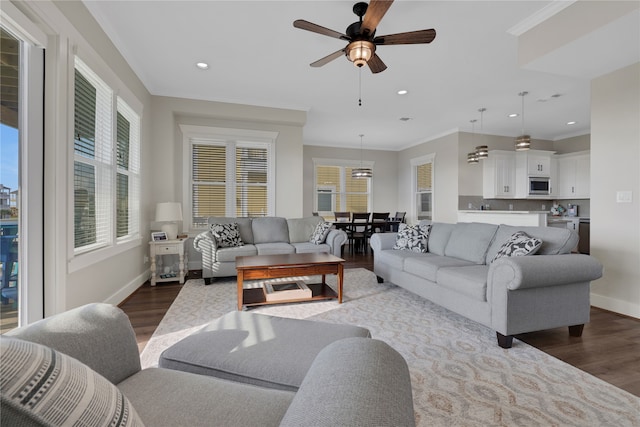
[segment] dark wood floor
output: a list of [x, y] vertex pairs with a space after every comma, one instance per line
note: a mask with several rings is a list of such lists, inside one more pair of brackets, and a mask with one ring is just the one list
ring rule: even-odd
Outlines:
[[[591, 322], [585, 326], [582, 338], [569, 337], [567, 327], [519, 335], [517, 338], [551, 355], [635, 395], [640, 397], [640, 320], [620, 315], [596, 308], [591, 308]], [[148, 282], [120, 305], [130, 318], [136, 334], [141, 352], [181, 288], [178, 283], [162, 283], [152, 288]], [[346, 260], [345, 268], [353, 268], [360, 267], [372, 270], [373, 260], [371, 253], [351, 255], [346, 249], [342, 257]], [[199, 277], [199, 272], [193, 270], [188, 277], [192, 278]]]

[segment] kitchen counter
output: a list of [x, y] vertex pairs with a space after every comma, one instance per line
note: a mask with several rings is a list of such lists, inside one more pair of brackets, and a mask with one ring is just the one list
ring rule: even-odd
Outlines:
[[458, 210], [458, 222], [480, 222], [494, 224], [503, 224], [517, 226], [547, 226], [548, 211], [521, 211], [499, 210]]

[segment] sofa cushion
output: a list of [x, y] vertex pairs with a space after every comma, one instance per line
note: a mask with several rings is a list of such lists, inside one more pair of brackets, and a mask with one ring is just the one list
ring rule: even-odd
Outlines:
[[324, 243], [329, 232], [333, 224], [325, 222], [318, 223], [309, 240], [310, 242], [318, 245]]
[[208, 222], [209, 226], [216, 223], [221, 224], [237, 223], [241, 239], [246, 244], [253, 244], [252, 218], [248, 218], [222, 217], [209, 217]]
[[160, 355], [159, 367], [174, 369], [271, 388], [294, 391], [298, 389], [317, 354], [330, 343], [347, 337], [371, 337], [370, 333], [367, 329], [353, 325], [337, 324], [307, 320], [286, 318], [241, 311], [233, 311], [208, 324], [203, 328], [168, 348]]
[[430, 226], [417, 224], [417, 225], [400, 224], [398, 232], [396, 236], [396, 242], [392, 249], [401, 250], [409, 250], [414, 252], [425, 253], [427, 252], [427, 244]]
[[309, 242], [302, 242], [300, 243], [294, 243], [290, 244], [295, 248], [295, 253], [331, 253], [331, 248], [328, 244], [324, 243], [320, 244], [316, 244]]
[[324, 222], [323, 218], [318, 216], [312, 216], [310, 217], [287, 219], [288, 230], [289, 234], [289, 243], [293, 243], [308, 242], [316, 228], [317, 224]]
[[437, 274], [438, 270], [444, 267], [453, 267], [473, 265], [471, 262], [455, 258], [429, 254], [425, 254], [425, 256], [406, 259], [404, 263], [404, 271], [415, 275], [433, 282], [437, 282]]
[[491, 262], [502, 257], [520, 256], [531, 255], [535, 254], [542, 244], [542, 240], [531, 237], [522, 231], [518, 231], [511, 236], [502, 246], [494, 257]]
[[279, 242], [289, 243], [289, 234], [287, 220], [281, 217], [260, 217], [256, 218], [253, 218], [252, 225], [253, 235], [255, 244]]
[[486, 255], [489, 247], [498, 229], [498, 225], [482, 223], [457, 223], [454, 228], [445, 249], [445, 255], [454, 257], [472, 262], [478, 264], [484, 264]]
[[2, 411], [2, 424], [13, 425], [91, 425], [140, 426], [144, 425], [129, 400], [111, 383], [99, 374], [77, 360], [51, 348], [31, 342], [13, 338], [3, 337], [0, 341], [0, 352], [2, 359], [0, 366], [0, 375]]
[[254, 256], [258, 254], [256, 246], [251, 244], [252, 245], [245, 245], [237, 247], [219, 248], [216, 252], [216, 262], [235, 262], [236, 256]]
[[419, 253], [419, 252], [396, 250], [390, 249], [380, 250], [375, 252], [374, 259], [376, 263], [386, 264], [393, 268], [400, 270], [404, 270], [404, 264], [406, 259], [417, 257], [421, 257], [428, 256], [428, 254]]
[[452, 232], [455, 227], [455, 224], [433, 222], [431, 225], [428, 242], [428, 251], [436, 255], [445, 255], [445, 249], [449, 240], [450, 236]]
[[489, 266], [485, 265], [474, 265], [451, 268], [447, 267], [439, 269], [437, 273], [437, 285], [450, 289], [470, 297], [479, 301], [487, 301], [486, 295], [487, 291], [487, 281]]
[[518, 226], [500, 225], [496, 233], [494, 240], [488, 249], [486, 260], [488, 264], [495, 256], [502, 246], [512, 235], [518, 231], [522, 231], [530, 236], [542, 240], [542, 244], [537, 252], [540, 255], [545, 255], [568, 254], [578, 244], [578, 234], [571, 230], [562, 228], [550, 227], [522, 226]]
[[235, 247], [244, 245], [239, 233], [238, 224], [236, 223], [222, 224], [216, 223], [210, 225], [211, 234], [212, 233], [216, 240], [217, 246], [222, 248], [229, 247]]
[[257, 424], [268, 426], [278, 426], [295, 396], [293, 392], [263, 388], [190, 373], [166, 369], [150, 368], [137, 373], [118, 384], [118, 388], [125, 394], [137, 409], [140, 416], [147, 426], [186, 426], [190, 427], [223, 426], [253, 426]]
[[258, 255], [267, 255], [286, 254], [290, 254], [295, 253], [295, 247], [288, 243], [279, 243], [263, 243], [255, 245], [258, 253]]

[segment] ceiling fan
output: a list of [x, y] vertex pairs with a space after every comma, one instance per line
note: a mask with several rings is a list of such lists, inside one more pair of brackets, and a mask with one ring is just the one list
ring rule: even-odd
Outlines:
[[376, 28], [383, 17], [393, 2], [393, 0], [371, 0], [369, 4], [362, 2], [356, 3], [353, 7], [353, 12], [359, 17], [359, 21], [355, 22], [348, 26], [344, 34], [304, 20], [294, 20], [293, 27], [344, 40], [349, 42], [346, 47], [324, 57], [310, 64], [313, 67], [320, 67], [339, 57], [344, 53], [351, 62], [359, 68], [366, 64], [374, 74], [384, 71], [387, 67], [376, 53], [376, 46], [383, 45], [412, 44], [419, 44], [430, 43], [435, 39], [436, 33], [435, 29], [428, 29], [381, 36], [375, 36]]

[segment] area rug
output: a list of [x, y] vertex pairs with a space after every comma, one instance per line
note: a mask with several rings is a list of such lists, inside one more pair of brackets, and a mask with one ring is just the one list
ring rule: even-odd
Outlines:
[[[390, 283], [378, 284], [373, 272], [363, 269], [347, 269], [345, 273], [343, 305], [334, 300], [266, 306], [253, 309], [256, 313], [359, 325], [369, 329], [373, 337], [385, 341], [402, 354], [407, 361], [411, 375], [416, 423], [421, 426], [640, 426], [640, 399], [516, 339], [512, 349], [502, 349], [497, 345], [494, 331], [447, 310]], [[236, 309], [236, 280], [220, 280], [207, 287], [200, 279], [187, 282], [166, 314], [141, 355], [143, 367], [157, 366], [158, 357], [162, 350], [198, 329], [208, 322]], [[328, 283], [335, 287], [335, 277], [327, 276]]]

